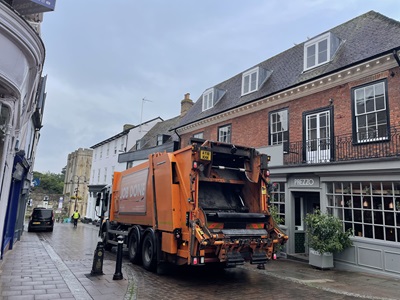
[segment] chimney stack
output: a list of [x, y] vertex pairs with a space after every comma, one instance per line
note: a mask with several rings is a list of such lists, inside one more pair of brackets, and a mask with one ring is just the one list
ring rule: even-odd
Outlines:
[[192, 100], [190, 98], [190, 93], [186, 93], [184, 96], [184, 98], [181, 102], [181, 112], [180, 117], [182, 118], [193, 105], [194, 104]]
[[123, 131], [125, 131], [129, 129], [133, 128], [136, 126], [129, 124], [124, 124], [123, 127]]

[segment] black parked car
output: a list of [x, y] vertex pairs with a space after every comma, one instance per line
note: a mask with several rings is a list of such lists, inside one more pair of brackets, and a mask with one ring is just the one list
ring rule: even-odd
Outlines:
[[87, 217], [85, 217], [81, 219], [81, 222], [87, 224], [91, 223], [92, 221], [92, 219]]
[[53, 231], [54, 223], [54, 213], [53, 209], [48, 209], [39, 207], [33, 209], [32, 214], [29, 221], [28, 228], [28, 232], [35, 231], [33, 230], [38, 230]]

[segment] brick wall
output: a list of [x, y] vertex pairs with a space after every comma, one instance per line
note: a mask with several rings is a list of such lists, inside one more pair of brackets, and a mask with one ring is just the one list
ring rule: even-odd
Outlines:
[[[387, 79], [388, 85], [388, 90], [390, 117], [390, 126], [400, 126], [400, 69], [399, 67], [346, 84], [341, 85], [301, 98], [260, 111], [221, 122], [210, 126], [204, 129], [191, 132], [182, 135], [182, 146], [186, 146], [191, 136], [195, 133], [203, 131], [204, 139], [217, 140], [218, 127], [229, 124], [232, 124], [232, 144], [245, 145], [259, 147], [268, 145], [268, 118], [269, 112], [283, 108], [288, 108], [289, 116], [289, 138], [290, 142], [300, 142], [303, 138], [303, 112], [308, 112], [328, 107], [333, 104], [334, 122], [334, 136], [352, 134], [352, 113], [351, 88], [383, 79]], [[330, 103], [329, 99], [333, 100], [332, 104]]]

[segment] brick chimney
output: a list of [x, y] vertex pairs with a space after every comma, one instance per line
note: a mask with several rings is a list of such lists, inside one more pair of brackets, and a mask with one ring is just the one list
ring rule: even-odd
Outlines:
[[184, 98], [181, 102], [181, 112], [180, 117], [182, 118], [193, 105], [194, 104], [192, 100], [190, 98], [190, 93], [186, 93], [184, 96]]

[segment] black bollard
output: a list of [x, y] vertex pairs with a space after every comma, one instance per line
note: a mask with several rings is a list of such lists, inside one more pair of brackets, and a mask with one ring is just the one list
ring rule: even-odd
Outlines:
[[103, 267], [104, 248], [102, 242], [98, 242], [97, 246], [94, 252], [93, 264], [91, 272], [91, 275], [102, 275], [104, 274], [102, 269]]
[[113, 280], [122, 280], [123, 278], [122, 271], [121, 273], [122, 265], [123, 247], [124, 236], [120, 235], [116, 238], [118, 239], [117, 258], [115, 273], [114, 272]]

